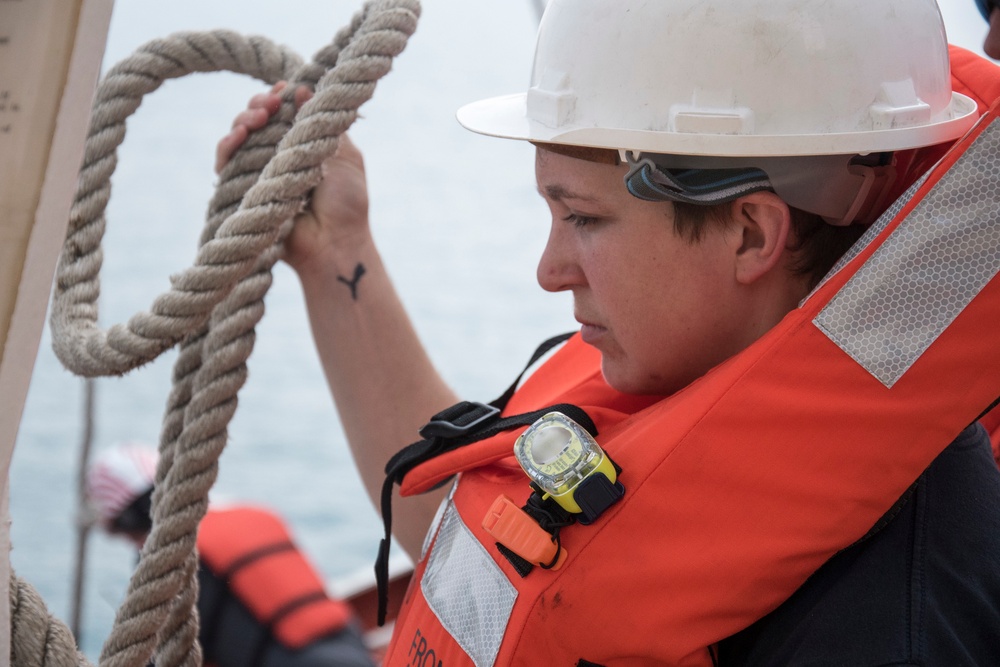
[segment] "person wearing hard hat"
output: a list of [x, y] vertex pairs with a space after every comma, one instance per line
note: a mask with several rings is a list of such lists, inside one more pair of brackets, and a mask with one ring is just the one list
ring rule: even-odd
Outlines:
[[[989, 665], [1000, 642], [1000, 475], [978, 418], [1000, 394], [995, 313], [1000, 301], [994, 231], [999, 199], [995, 113], [953, 89], [945, 30], [935, 0], [744, 0], [550, 0], [540, 25], [530, 89], [461, 108], [458, 121], [475, 132], [534, 143], [537, 188], [552, 213], [548, 241], [536, 272], [544, 290], [572, 292], [580, 332], [544, 344], [535, 359], [557, 350], [490, 404], [460, 401], [435, 370], [404, 312], [371, 239], [362, 155], [346, 136], [286, 243], [285, 257], [301, 281], [320, 358], [363, 480], [392, 534], [418, 564], [384, 664], [395, 665]], [[218, 165], [273, 113], [280, 99], [273, 93], [256, 96], [218, 147]], [[966, 84], [994, 86], [1000, 74], [990, 65]]]
[[[249, 505], [212, 505], [200, 525], [197, 541], [199, 556], [199, 638], [206, 664], [224, 667], [259, 665], [266, 667], [370, 667], [373, 663], [359, 634], [351, 608], [327, 594], [316, 571], [293, 542], [282, 520], [269, 510]], [[109, 534], [126, 539], [141, 549], [152, 528], [151, 506], [158, 456], [153, 446], [129, 441], [103, 449], [87, 470], [86, 491], [89, 507], [99, 527]]]

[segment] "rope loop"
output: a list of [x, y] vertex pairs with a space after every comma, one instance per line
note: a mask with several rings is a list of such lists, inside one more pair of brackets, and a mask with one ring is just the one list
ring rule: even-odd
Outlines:
[[[177, 345], [178, 353], [160, 439], [160, 456], [152, 502], [153, 527], [99, 660], [100, 667], [146, 667], [154, 653], [157, 667], [202, 667], [198, 642], [195, 532], [207, 509], [207, 493], [214, 482], [250, 354], [274, 267], [293, 220], [321, 179], [321, 163], [336, 151], [338, 143], [416, 28], [420, 7], [418, 0], [369, 0], [346, 27], [308, 63], [292, 52], [261, 37], [244, 37], [229, 31], [178, 34], [150, 42], [110, 70], [98, 88], [66, 240], [56, 273], [50, 322], [55, 353], [67, 369], [84, 377], [125, 374]], [[150, 309], [104, 331], [97, 325], [105, 216], [118, 147], [125, 137], [125, 119], [138, 108], [143, 97], [169, 79], [212, 70], [247, 74], [268, 83], [288, 80], [279, 111], [238, 149], [221, 173], [192, 266], [171, 278], [171, 289], [155, 298]], [[32, 630], [15, 634], [45, 638], [41, 646], [15, 647], [11, 655], [26, 656], [12, 661], [18, 667], [86, 665], [66, 629], [48, 615], [39, 597], [16, 576], [11, 581], [12, 624]], [[293, 93], [300, 84], [313, 88], [316, 94], [296, 113]], [[44, 646], [51, 640], [60, 647], [56, 650]]]
[[[121, 375], [154, 359], [206, 324], [215, 306], [255, 267], [258, 259], [277, 242], [282, 224], [296, 214], [320, 178], [319, 164], [336, 150], [338, 138], [357, 118], [357, 109], [372, 96], [377, 80], [385, 75], [415, 29], [420, 5], [414, 0], [371, 0], [348, 27], [307, 65], [294, 53], [261, 37], [245, 37], [231, 31], [189, 32], [149, 42], [109, 71], [98, 90], [64, 249], [56, 273], [51, 321], [56, 355], [68, 369], [84, 377]], [[137, 313], [124, 324], [115, 324], [105, 331], [97, 327], [101, 244], [106, 226], [105, 212], [111, 193], [110, 179], [117, 162], [116, 153], [125, 136], [125, 120], [140, 106], [143, 97], [170, 79], [197, 72], [228, 71], [250, 75], [272, 85], [281, 79], [290, 81], [282, 108], [268, 126], [234, 156], [219, 185], [229, 203], [242, 200], [242, 206], [217, 220], [210, 214], [195, 263], [172, 280], [171, 290], [155, 298], [148, 312]], [[316, 95], [296, 115], [291, 96], [298, 84], [316, 89]], [[237, 197], [230, 179], [244, 180], [247, 172], [260, 177]], [[257, 166], [266, 156], [263, 171]]]

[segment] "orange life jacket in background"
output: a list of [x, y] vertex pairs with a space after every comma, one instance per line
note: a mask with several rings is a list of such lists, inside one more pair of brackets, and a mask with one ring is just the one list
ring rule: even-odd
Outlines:
[[200, 559], [213, 575], [227, 583], [232, 593], [264, 627], [270, 627], [274, 638], [290, 649], [297, 650], [321, 638], [338, 632], [346, 627], [353, 615], [347, 605], [328, 596], [324, 585], [316, 571], [293, 542], [284, 522], [268, 510], [248, 505], [229, 508], [210, 508], [200, 525], [197, 542]]
[[1000, 225], [1000, 105], [994, 105], [981, 123], [948, 154], [938, 167], [870, 230], [868, 240], [795, 310], [754, 344], [675, 395], [661, 400], [620, 395], [600, 380], [599, 354], [574, 337], [521, 386], [503, 413], [527, 412], [558, 402], [584, 407], [598, 427], [598, 441], [620, 468], [626, 495], [590, 525], [570, 525], [559, 534], [567, 555], [560, 569], [536, 569], [522, 577], [481, 525], [499, 493], [522, 505], [529, 495], [528, 480], [510, 455], [518, 429], [454, 450], [412, 469], [402, 484], [403, 495], [425, 491], [461, 473], [416, 569], [385, 664], [488, 667], [492, 665], [712, 665], [707, 648], [775, 609], [833, 555], [864, 536], [952, 440], [1000, 395]]
[[950, 44], [949, 49], [953, 90], [966, 95], [976, 101], [981, 115], [1000, 97], [1000, 77], [997, 66], [993, 63], [972, 52]]

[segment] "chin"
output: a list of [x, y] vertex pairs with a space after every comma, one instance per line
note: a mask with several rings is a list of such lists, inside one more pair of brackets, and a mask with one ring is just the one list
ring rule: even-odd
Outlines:
[[602, 374], [606, 383], [618, 392], [636, 395], [668, 395], [677, 391], [661, 378], [655, 378], [642, 373], [631, 372], [627, 369], [607, 362], [602, 357]]

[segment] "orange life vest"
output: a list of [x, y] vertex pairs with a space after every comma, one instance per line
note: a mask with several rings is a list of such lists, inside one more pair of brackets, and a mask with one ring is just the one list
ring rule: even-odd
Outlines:
[[620, 467], [625, 496], [592, 524], [568, 526], [559, 534], [567, 555], [560, 569], [535, 569], [522, 578], [481, 525], [499, 493], [522, 505], [529, 495], [527, 479], [510, 455], [518, 429], [466, 446], [415, 467], [402, 482], [403, 495], [424, 491], [460, 473], [415, 571], [385, 664], [424, 666], [712, 665], [708, 647], [742, 629], [778, 606], [830, 557], [866, 534], [937, 455], [1000, 395], [1000, 277], [1000, 120], [996, 103], [980, 123], [869, 232], [870, 240], [766, 336], [674, 396], [662, 400], [620, 395], [602, 382], [598, 354], [574, 337], [525, 382], [506, 407], [505, 414], [530, 411], [555, 403], [575, 403], [591, 414], [599, 432], [598, 441]]
[[[952, 45], [949, 52], [952, 65], [952, 75], [953, 89], [968, 96], [977, 102], [981, 114], [996, 100], [1000, 98], [1000, 77], [994, 64], [964, 49]], [[995, 460], [1000, 464], [1000, 407], [996, 407], [980, 420], [990, 435]]]
[[300, 649], [314, 641], [337, 632], [346, 627], [352, 615], [346, 604], [328, 596], [322, 581], [311, 564], [294, 544], [284, 523], [270, 511], [249, 505], [229, 508], [211, 508], [201, 522], [197, 540], [200, 561], [217, 577], [226, 582], [233, 593], [263, 626], [269, 627], [275, 638], [289, 649]]

